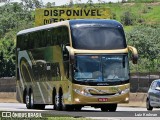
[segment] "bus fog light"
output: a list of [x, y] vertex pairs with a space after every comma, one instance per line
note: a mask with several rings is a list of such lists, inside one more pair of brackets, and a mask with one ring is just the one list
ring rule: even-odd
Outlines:
[[77, 102], [80, 102], [79, 98], [75, 98], [76, 103]]
[[126, 96], [125, 101], [129, 101], [129, 98], [127, 97]]

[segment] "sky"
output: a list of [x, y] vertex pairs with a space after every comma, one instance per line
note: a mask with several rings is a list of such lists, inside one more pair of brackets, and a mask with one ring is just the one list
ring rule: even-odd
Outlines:
[[[69, 0], [43, 0], [42, 1], [45, 5], [47, 2], [51, 2], [51, 3], [55, 2], [55, 5], [58, 6], [62, 5], [67, 4], [71, 1]], [[119, 1], [119, 2], [123, 0], [92, 0], [94, 3], [99, 3], [99, 1], [100, 1], [111, 2], [109, 1], [114, 2], [118, 2]], [[74, 3], [77, 3], [75, 2], [80, 3], [87, 3], [88, 0], [73, 0]], [[10, 0], [13, 2], [19, 2], [22, 0]], [[40, 0], [38, 0], [40, 1], [42, 0]]]

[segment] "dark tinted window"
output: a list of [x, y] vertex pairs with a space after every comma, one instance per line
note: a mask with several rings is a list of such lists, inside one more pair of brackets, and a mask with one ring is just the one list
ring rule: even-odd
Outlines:
[[68, 27], [64, 26], [61, 27], [53, 28], [37, 31], [25, 34], [24, 34], [17, 36], [17, 47], [21, 49], [19, 50], [23, 50], [30, 49], [39, 48], [48, 46], [61, 45], [61, 46], [64, 45], [69, 45], [69, 34]]
[[90, 49], [99, 50], [116, 49], [121, 49], [126, 48], [126, 42], [124, 32], [122, 28], [117, 28], [101, 27], [94, 27], [91, 26], [87, 27], [72, 27], [72, 39], [73, 47], [77, 49]]
[[153, 91], [156, 87], [157, 82], [155, 80], [151, 85], [151, 89], [153, 89]]
[[160, 82], [158, 80], [156, 87], [160, 87]]
[[23, 35], [21, 36], [17, 36], [17, 48], [21, 48], [19, 49], [23, 50], [27, 49], [28, 42], [27, 39], [27, 35]]

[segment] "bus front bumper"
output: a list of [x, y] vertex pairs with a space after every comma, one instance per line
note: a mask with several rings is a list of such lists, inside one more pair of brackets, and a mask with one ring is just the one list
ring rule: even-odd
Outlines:
[[129, 91], [125, 93], [118, 93], [114, 95], [102, 95], [104, 96], [98, 95], [88, 95], [83, 92], [84, 91], [77, 92], [79, 91], [74, 91], [73, 100], [72, 98], [73, 102], [71, 103], [76, 104], [85, 104], [83, 105], [87, 104], [85, 105], [94, 104], [107, 104], [118, 103], [116, 104], [121, 103], [128, 103], [129, 101]]

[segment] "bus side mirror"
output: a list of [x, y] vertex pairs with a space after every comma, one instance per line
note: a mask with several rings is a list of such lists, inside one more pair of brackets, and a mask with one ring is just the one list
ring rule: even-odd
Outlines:
[[131, 46], [128, 46], [128, 50], [133, 64], [137, 64], [138, 58], [138, 53], [136, 48]]

